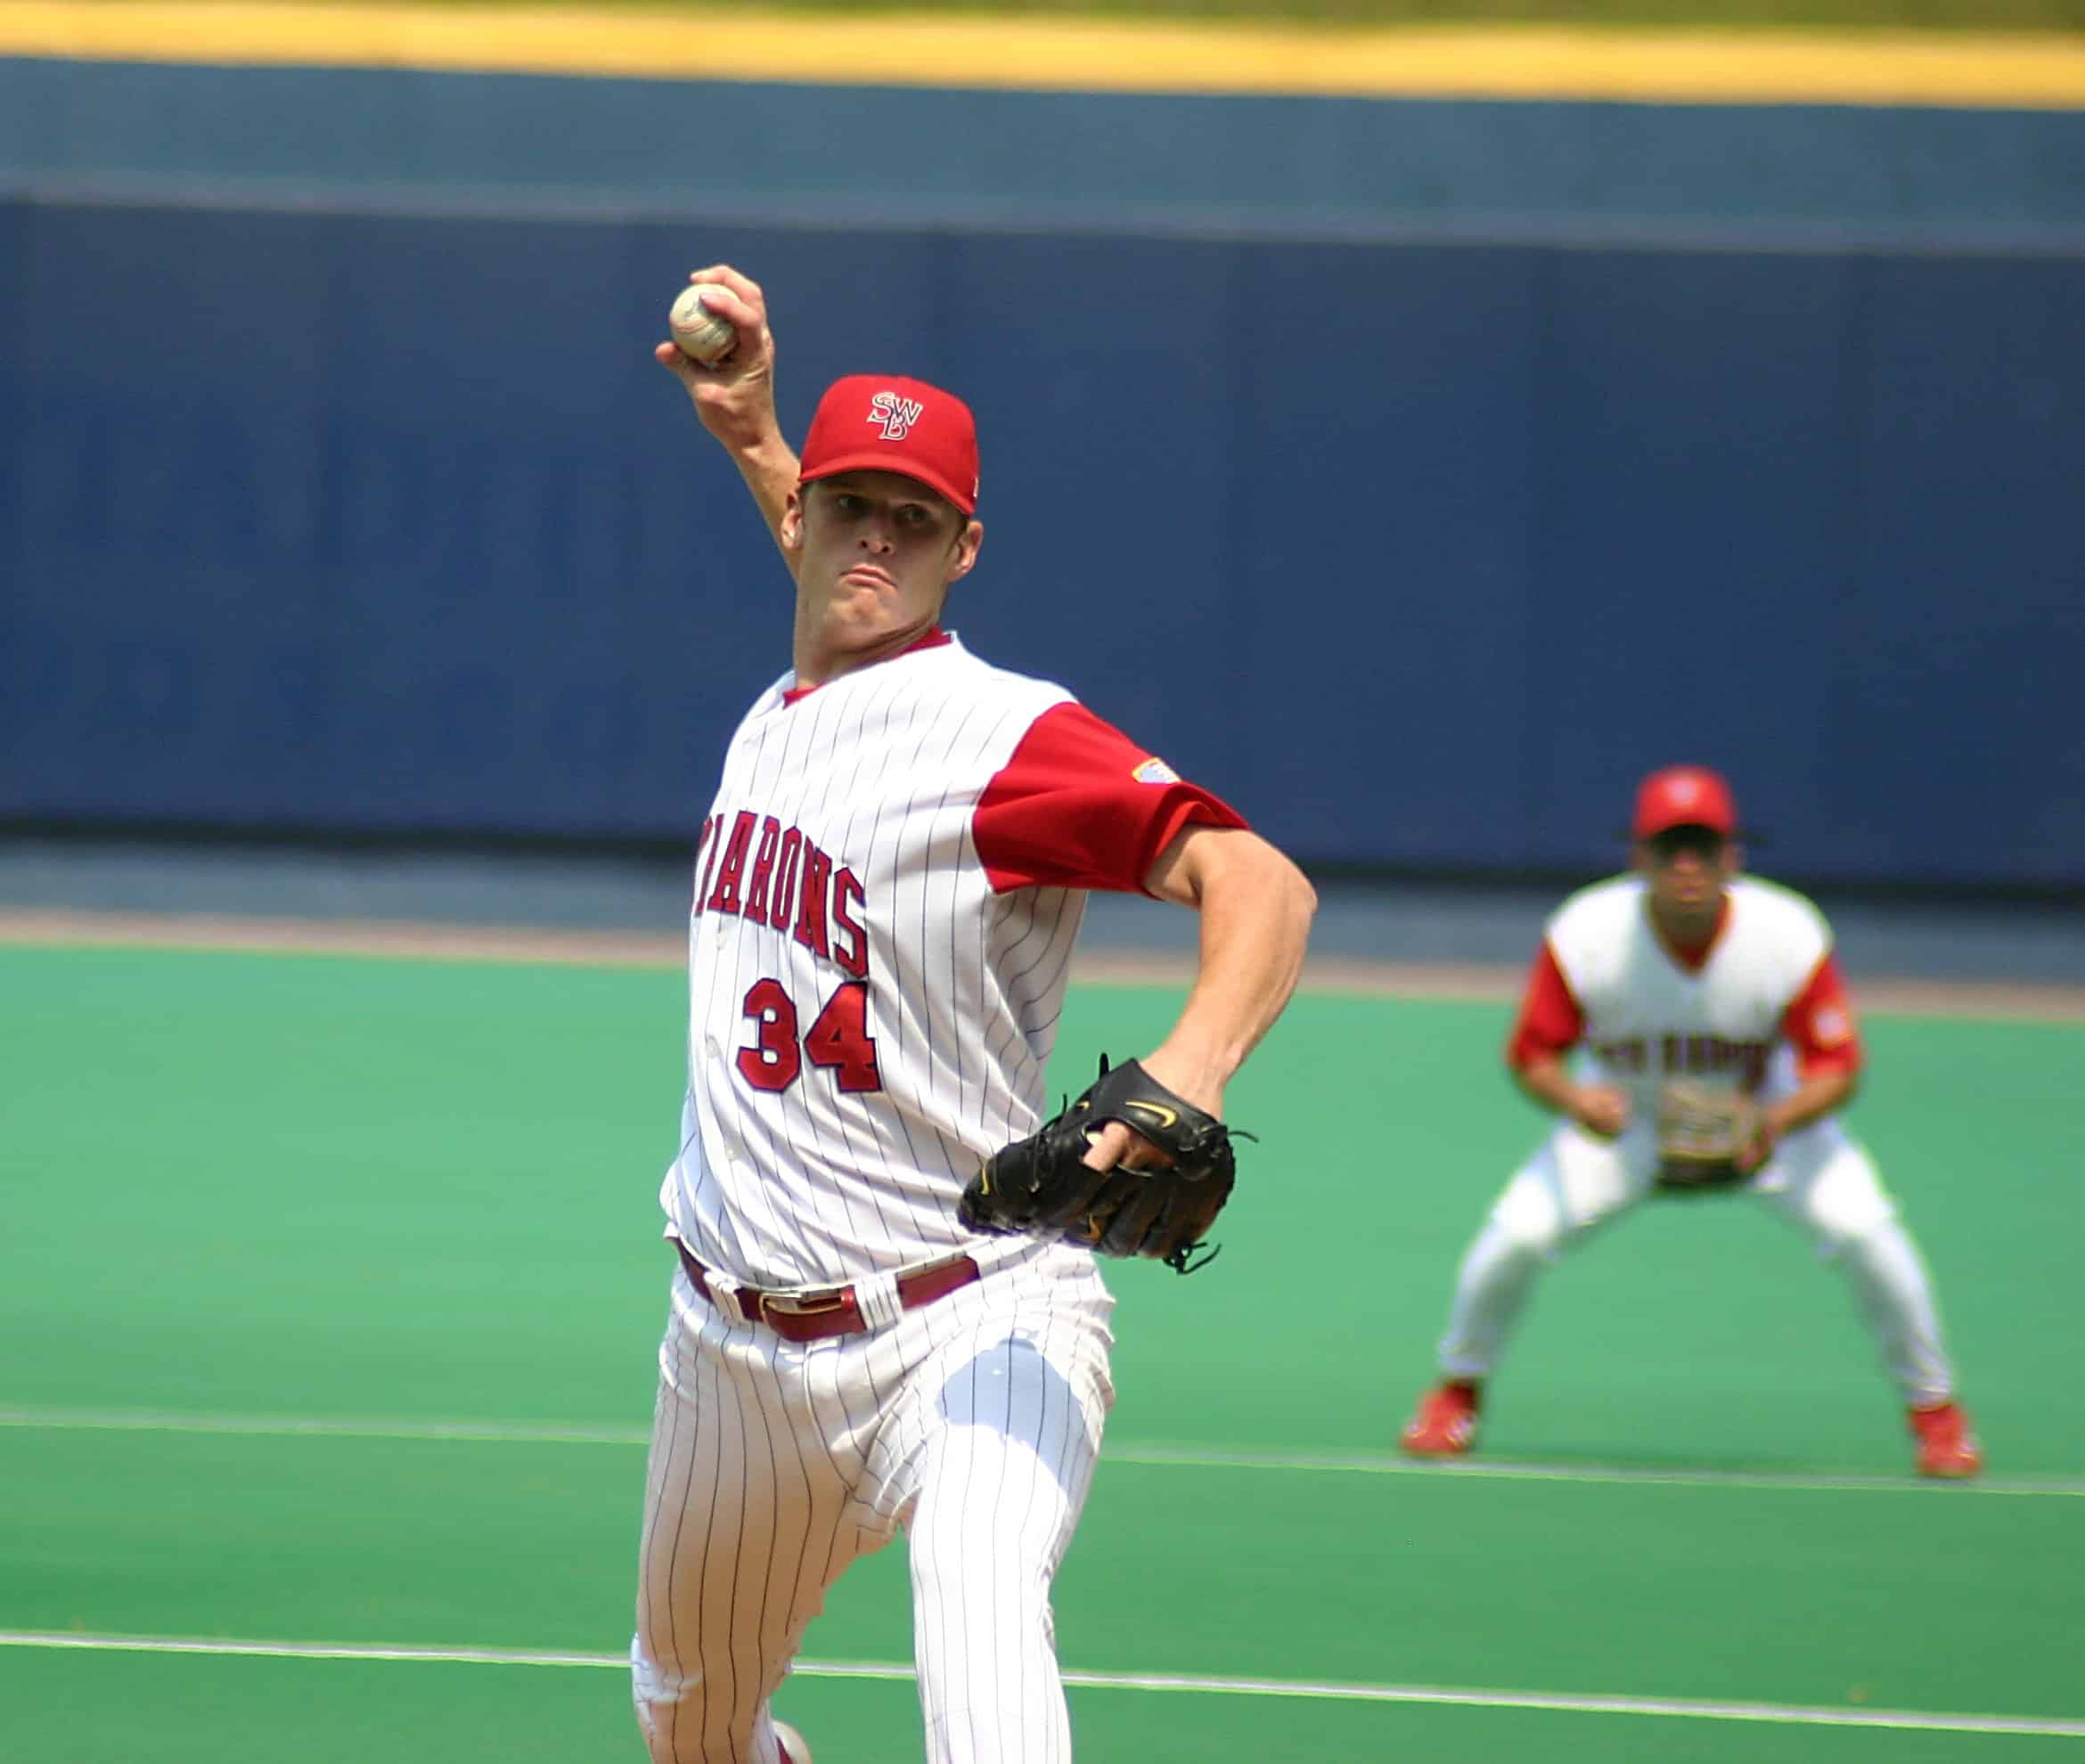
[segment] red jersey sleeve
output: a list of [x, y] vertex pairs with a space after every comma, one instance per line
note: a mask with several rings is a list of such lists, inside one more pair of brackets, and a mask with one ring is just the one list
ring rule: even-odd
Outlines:
[[1801, 1074], [1805, 1078], [1829, 1073], [1847, 1073], [1859, 1071], [1864, 1061], [1856, 1023], [1835, 957], [1827, 952], [1784, 1013], [1781, 1031], [1796, 1050]]
[[1582, 1007], [1571, 991], [1546, 938], [1531, 969], [1515, 1027], [1507, 1045], [1506, 1060], [1514, 1070], [1524, 1069], [1539, 1057], [1560, 1055], [1577, 1043], [1584, 1031], [1585, 1020]]
[[1214, 795], [1182, 780], [1162, 762], [1076, 702], [1065, 702], [1040, 715], [981, 796], [971, 822], [976, 847], [995, 892], [1034, 886], [1141, 893], [1152, 862], [1189, 823], [1244, 829], [1245, 820]]

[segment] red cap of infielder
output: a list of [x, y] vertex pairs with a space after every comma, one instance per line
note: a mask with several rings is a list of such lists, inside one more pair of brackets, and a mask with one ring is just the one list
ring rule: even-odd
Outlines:
[[1697, 766], [1681, 765], [1662, 769], [1648, 775], [1639, 787], [1631, 837], [1643, 841], [1677, 826], [1701, 826], [1726, 837], [1735, 835], [1738, 824], [1734, 801], [1727, 782], [1715, 772]]
[[969, 516], [974, 513], [979, 481], [977, 445], [973, 413], [961, 399], [924, 381], [896, 376], [852, 375], [836, 381], [824, 394], [813, 418], [802, 452], [800, 478], [805, 483], [853, 470], [885, 470], [907, 476], [928, 486]]

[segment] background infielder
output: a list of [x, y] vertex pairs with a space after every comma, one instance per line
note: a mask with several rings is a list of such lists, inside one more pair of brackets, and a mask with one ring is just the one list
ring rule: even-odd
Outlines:
[[1632, 874], [1593, 885], [1566, 900], [1549, 922], [1506, 1056], [1523, 1090], [1564, 1118], [1508, 1185], [1463, 1259], [1440, 1352], [1441, 1381], [1424, 1395], [1401, 1443], [1419, 1456], [1465, 1453], [1476, 1439], [1482, 1388], [1543, 1268], [1596, 1227], [1656, 1193], [1742, 1188], [1790, 1219], [1844, 1273], [1906, 1404], [1921, 1473], [1947, 1478], [1975, 1474], [1983, 1460], [1959, 1406], [1926, 1267], [1868, 1156], [1836, 1117], [1856, 1086], [1862, 1051], [1823, 914], [1799, 894], [1738, 873], [1738, 818], [1728, 784], [1712, 771], [1680, 765], [1652, 773], [1639, 788], [1632, 827]]
[[[855, 1557], [908, 1533], [919, 1681], [929, 1760], [1065, 1760], [1071, 1755], [1048, 1593], [1086, 1494], [1110, 1397], [1108, 1296], [1091, 1253], [1032, 1237], [978, 1237], [958, 1223], [959, 1201], [987, 1155], [1034, 1131], [1087, 889], [1139, 890], [1201, 910], [1200, 973], [1173, 1033], [1142, 1063], [1170, 1090], [1218, 1116], [1224, 1083], [1289, 997], [1315, 901], [1300, 872], [1227, 808], [1048, 683], [986, 665], [938, 624], [947, 590], [978, 558], [977, 445], [969, 409], [935, 386], [878, 374], [838, 380], [819, 404], [799, 462], [780, 436], [772, 396], [773, 344], [760, 289], [723, 265], [698, 274], [740, 334], [737, 350], [714, 369], [658, 347], [752, 488], [797, 581], [792, 670], [758, 696], [731, 743], [699, 847], [690, 933], [691, 1021], [682, 1145], [660, 1190], [677, 1256], [648, 1473], [632, 1663], [639, 1721], [657, 1764], [807, 1764], [801, 1740], [773, 1722], [768, 1705], [828, 1588]], [[1151, 1157], [1117, 1125], [1095, 1142], [1095, 1167]]]

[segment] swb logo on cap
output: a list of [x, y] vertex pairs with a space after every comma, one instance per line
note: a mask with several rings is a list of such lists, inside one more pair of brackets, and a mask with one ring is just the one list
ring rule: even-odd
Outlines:
[[904, 398], [894, 392], [885, 391], [877, 394], [872, 397], [867, 421], [880, 427], [882, 437], [885, 440], [900, 441], [905, 439], [911, 429], [923, 412], [923, 404], [917, 400]]
[[836, 381], [824, 394], [814, 413], [802, 450], [800, 477], [803, 484], [851, 470], [886, 470], [913, 478], [951, 502], [967, 516], [974, 513], [980, 477], [974, 414], [960, 398], [926, 382], [897, 376], [853, 375]]

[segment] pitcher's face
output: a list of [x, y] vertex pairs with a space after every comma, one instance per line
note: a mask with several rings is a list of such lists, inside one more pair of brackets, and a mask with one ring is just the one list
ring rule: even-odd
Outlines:
[[916, 479], [890, 472], [863, 470], [817, 480], [793, 494], [782, 520], [782, 543], [798, 550], [797, 585], [812, 620], [847, 649], [931, 624], [937, 620], [949, 587], [974, 565], [982, 537], [982, 527]]

